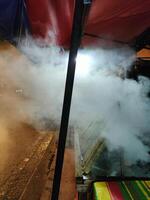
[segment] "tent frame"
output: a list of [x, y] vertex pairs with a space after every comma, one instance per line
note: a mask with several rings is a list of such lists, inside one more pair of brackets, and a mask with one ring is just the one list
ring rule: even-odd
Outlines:
[[78, 51], [81, 41], [83, 33], [84, 26], [88, 16], [90, 7], [92, 2], [92, 0], [76, 0], [75, 2], [75, 6], [73, 24], [72, 31], [70, 48], [68, 65], [66, 81], [64, 97], [62, 112], [60, 128], [58, 145], [57, 150], [56, 163], [54, 176], [52, 193], [51, 200], [58, 200], [60, 187], [61, 177], [64, 158], [65, 147], [68, 128], [70, 111], [74, 81], [76, 65], [76, 59]]

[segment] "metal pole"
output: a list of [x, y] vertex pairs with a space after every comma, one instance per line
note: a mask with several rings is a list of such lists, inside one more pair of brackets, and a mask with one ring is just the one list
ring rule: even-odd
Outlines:
[[76, 59], [78, 49], [80, 45], [82, 34], [82, 30], [85, 12], [85, 8], [89, 7], [90, 1], [89, 0], [85, 2], [84, 0], [76, 0], [75, 4], [75, 8], [73, 24], [71, 39], [71, 44], [69, 56], [68, 66], [66, 82], [65, 89], [64, 99], [62, 112], [61, 123], [60, 128], [58, 145], [57, 152], [56, 163], [54, 176], [52, 193], [51, 200], [58, 200], [59, 194], [61, 177], [63, 164], [65, 148], [67, 134], [69, 118], [71, 103], [73, 87], [75, 73]]

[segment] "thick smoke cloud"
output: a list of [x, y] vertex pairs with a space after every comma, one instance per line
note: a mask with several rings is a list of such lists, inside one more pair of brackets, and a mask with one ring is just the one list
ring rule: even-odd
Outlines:
[[[99, 49], [84, 49], [80, 51], [77, 61], [77, 66], [71, 111], [70, 124], [80, 134], [93, 122], [93, 130], [84, 134], [93, 134], [93, 141], [101, 137], [105, 138], [109, 149], [124, 148], [126, 158], [132, 161], [141, 160], [148, 161], [148, 147], [144, 145], [141, 139], [144, 134], [149, 134], [150, 130], [150, 106], [147, 94], [150, 87], [150, 82], [147, 78], [140, 77], [138, 82], [131, 80], [125, 78], [126, 72], [130, 67], [135, 58], [133, 51], [127, 48], [122, 48], [113, 50]], [[15, 120], [22, 120], [33, 124], [38, 129], [44, 128], [44, 123], [46, 119], [59, 125], [60, 121], [62, 106], [65, 82], [67, 66], [68, 53], [55, 46], [44, 47], [31, 39], [22, 41], [19, 46], [20, 50], [26, 55], [16, 59], [4, 68], [1, 67], [1, 72], [5, 81], [11, 85], [11, 88], [15, 88], [15, 92], [5, 92], [3, 104], [10, 107], [10, 112], [15, 113]], [[123, 78], [119, 77], [118, 75], [122, 76]], [[11, 107], [13, 103], [13, 110]]]

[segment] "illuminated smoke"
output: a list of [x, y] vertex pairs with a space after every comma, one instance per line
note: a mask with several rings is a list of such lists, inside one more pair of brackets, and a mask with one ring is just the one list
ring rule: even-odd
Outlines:
[[[144, 145], [140, 138], [142, 138], [144, 134], [148, 134], [150, 130], [150, 112], [149, 101], [146, 95], [149, 87], [149, 80], [141, 77], [139, 83], [133, 80], [123, 79], [117, 75], [125, 76], [127, 70], [135, 59], [134, 54], [130, 49], [124, 48], [110, 50], [98, 49], [83, 49], [80, 53], [77, 63], [77, 67], [71, 112], [70, 125], [74, 127], [79, 133], [84, 131], [88, 127], [90, 123], [97, 124], [89, 134], [93, 134], [93, 140], [97, 140], [97, 138], [104, 137], [110, 150], [121, 147], [124, 148], [126, 157], [130, 160], [148, 160], [148, 147]], [[11, 111], [17, 120], [22, 120], [32, 124], [37, 128], [45, 128], [45, 121], [55, 122], [59, 126], [61, 114], [67, 65], [68, 53], [55, 46], [43, 47], [31, 39], [22, 41], [19, 47], [24, 54], [28, 57], [29, 61], [23, 56], [14, 60], [5, 68], [1, 68], [1, 73], [4, 77], [6, 82], [10, 84], [12, 88], [16, 88], [16, 92], [5, 93], [3, 98], [5, 99], [4, 104], [9, 106], [13, 104]]]

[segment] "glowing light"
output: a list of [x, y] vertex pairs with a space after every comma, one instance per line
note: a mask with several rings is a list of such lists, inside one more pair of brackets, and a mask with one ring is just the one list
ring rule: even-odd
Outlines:
[[92, 62], [92, 57], [89, 55], [78, 52], [80, 53], [77, 55], [76, 62], [77, 69], [76, 72], [77, 76], [81, 76], [83, 77], [87, 76], [90, 72], [90, 70]]

